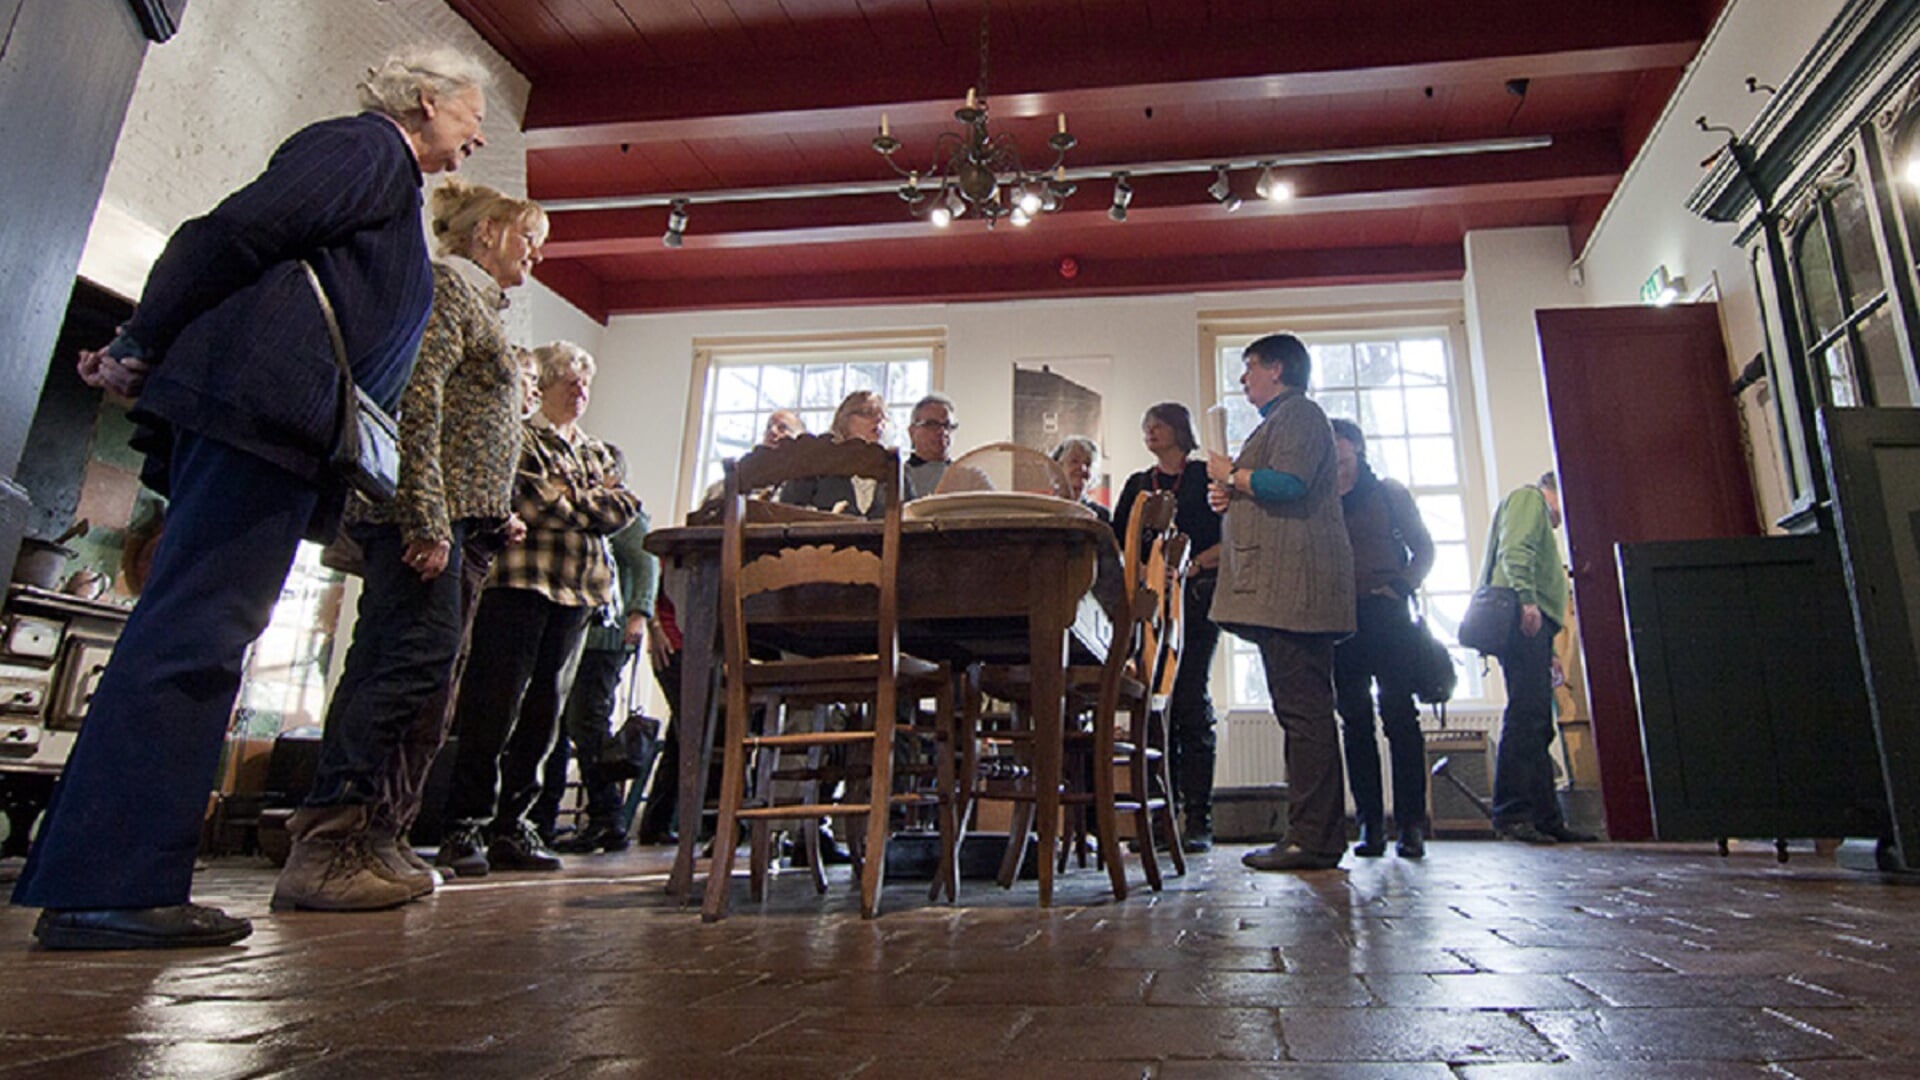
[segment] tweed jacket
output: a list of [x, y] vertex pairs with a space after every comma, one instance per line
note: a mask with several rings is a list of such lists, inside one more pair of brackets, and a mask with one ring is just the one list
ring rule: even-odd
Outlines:
[[1241, 627], [1269, 628], [1301, 633], [1344, 635], [1355, 631], [1355, 581], [1352, 553], [1337, 491], [1336, 461], [1330, 424], [1319, 406], [1295, 390], [1273, 401], [1234, 463], [1236, 468], [1277, 470], [1301, 478], [1307, 493], [1291, 502], [1269, 503], [1236, 494], [1224, 515], [1220, 577], [1211, 611], [1213, 621], [1231, 630]]
[[500, 286], [473, 262], [458, 256], [455, 261], [434, 263], [434, 305], [415, 366], [401, 401], [399, 419], [400, 481], [393, 501], [377, 505], [357, 496], [349, 507], [349, 520], [397, 525], [406, 541], [451, 541], [451, 523], [465, 518], [487, 523], [503, 521], [510, 511], [516, 468], [520, 456], [522, 389], [518, 366], [498, 314], [505, 300]]
[[506, 548], [496, 561], [487, 587], [529, 589], [562, 607], [601, 607], [614, 597], [614, 577], [604, 538], [622, 529], [641, 509], [639, 498], [623, 487], [607, 485], [606, 478], [616, 473], [615, 457], [603, 442], [577, 429], [572, 442], [537, 417], [523, 425], [520, 460], [515, 487], [515, 508], [529, 528], [524, 543]]
[[338, 370], [326, 325], [300, 262], [312, 264], [337, 315], [356, 383], [385, 408], [395, 407], [408, 378], [432, 301], [432, 279], [421, 218], [421, 172], [403, 133], [386, 117], [367, 113], [309, 125], [282, 144], [259, 177], [174, 233], [150, 274], [135, 313], [109, 350], [118, 356], [143, 356], [156, 363], [131, 416], [144, 430], [135, 447], [149, 453], [148, 480], [161, 479], [174, 426], [219, 440], [312, 481], [322, 480], [337, 428]]

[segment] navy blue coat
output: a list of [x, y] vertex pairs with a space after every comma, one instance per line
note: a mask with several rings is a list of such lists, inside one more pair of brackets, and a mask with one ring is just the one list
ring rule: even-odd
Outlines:
[[[132, 414], [147, 431], [135, 444], [152, 455], [165, 455], [168, 427], [187, 429], [256, 455], [309, 481], [321, 481], [337, 424], [338, 371], [323, 318], [299, 262], [312, 263], [338, 316], [355, 381], [392, 411], [406, 385], [432, 303], [432, 274], [421, 220], [421, 172], [405, 137], [393, 121], [374, 113], [309, 125], [282, 144], [258, 178], [175, 232], [151, 272], [136, 312], [113, 350], [144, 352], [156, 363]], [[148, 478], [166, 474], [150, 466]]]

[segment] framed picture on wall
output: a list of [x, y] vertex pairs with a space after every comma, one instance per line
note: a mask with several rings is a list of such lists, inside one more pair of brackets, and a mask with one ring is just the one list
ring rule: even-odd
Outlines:
[[[1012, 441], [1049, 454], [1065, 437], [1077, 435], [1089, 437], [1101, 448], [1103, 462], [1107, 449], [1102, 392], [1111, 376], [1112, 360], [1110, 356], [1089, 357], [1035, 358], [1015, 360]], [[1109, 496], [1107, 476], [1095, 476], [1089, 494], [1104, 503]]]

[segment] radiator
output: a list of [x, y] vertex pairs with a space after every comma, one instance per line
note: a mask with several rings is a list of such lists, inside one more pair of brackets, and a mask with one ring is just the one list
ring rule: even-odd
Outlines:
[[[1284, 738], [1277, 721], [1270, 712], [1246, 710], [1228, 712], [1217, 728], [1216, 788], [1236, 788], [1278, 785], [1285, 782]], [[1500, 713], [1483, 709], [1449, 712], [1445, 729], [1440, 728], [1431, 711], [1422, 708], [1422, 725], [1430, 740], [1443, 739], [1450, 733], [1474, 733], [1490, 740], [1499, 727]], [[1380, 756], [1385, 760], [1387, 751], [1382, 737]]]

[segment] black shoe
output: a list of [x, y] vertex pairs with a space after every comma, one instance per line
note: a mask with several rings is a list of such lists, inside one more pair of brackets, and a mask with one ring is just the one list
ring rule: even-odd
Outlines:
[[1353, 848], [1353, 852], [1357, 857], [1375, 858], [1384, 856], [1386, 848], [1383, 825], [1363, 822], [1360, 827], [1360, 840]]
[[626, 850], [630, 845], [629, 836], [614, 823], [591, 823], [584, 828], [577, 830], [550, 845], [554, 851], [566, 854], [589, 854], [599, 851], [613, 853]]
[[1576, 830], [1562, 822], [1552, 826], [1536, 827], [1538, 831], [1552, 838], [1558, 843], [1594, 843], [1599, 839], [1596, 835]]
[[1545, 832], [1528, 822], [1519, 822], [1507, 825], [1496, 826], [1496, 833], [1500, 838], [1535, 845], [1551, 845], [1557, 842], [1556, 837]]
[[1182, 846], [1183, 852], [1193, 854], [1200, 854], [1210, 852], [1213, 847], [1213, 838], [1210, 831], [1189, 834], [1183, 837]]
[[1423, 826], [1412, 825], [1400, 828], [1395, 847], [1396, 853], [1399, 857], [1409, 859], [1422, 859], [1426, 853], [1425, 830]]
[[443, 837], [435, 859], [435, 865], [445, 868], [457, 877], [485, 877], [490, 869], [487, 842], [479, 826], [470, 824], [456, 825]]
[[65, 950], [189, 948], [226, 946], [244, 939], [252, 933], [251, 921], [229, 916], [217, 909], [191, 903], [142, 909], [43, 910], [32, 933], [43, 948]]
[[849, 851], [837, 838], [829, 826], [823, 824], [819, 831], [819, 841], [822, 864], [826, 866], [849, 865], [853, 862]]
[[543, 843], [532, 825], [524, 820], [518, 820], [511, 825], [504, 834], [497, 834], [488, 847], [486, 857], [492, 867], [508, 871], [525, 871], [552, 872], [563, 868], [564, 862]]
[[1278, 844], [1250, 852], [1242, 856], [1242, 864], [1254, 870], [1283, 872], [1328, 870], [1338, 868], [1342, 855], [1338, 852], [1327, 854], [1309, 852], [1295, 844]]

